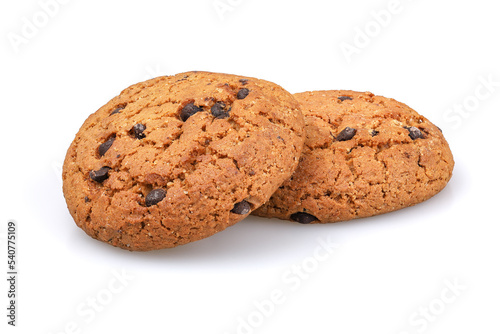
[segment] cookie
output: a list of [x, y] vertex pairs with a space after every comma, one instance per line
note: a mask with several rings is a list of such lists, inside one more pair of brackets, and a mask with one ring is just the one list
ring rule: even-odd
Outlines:
[[316, 91], [295, 94], [296, 99], [301, 103], [306, 122], [306, 141], [298, 168], [294, 175], [281, 186], [268, 202], [254, 212], [255, 215], [292, 220], [303, 224], [336, 222], [382, 214], [417, 204], [428, 199], [443, 189], [451, 178], [454, 162], [449, 146], [440, 129], [408, 106], [395, 100], [372, 94], [350, 91]]
[[94, 238], [124, 249], [143, 251], [173, 247], [204, 238], [219, 232], [241, 220], [253, 210], [269, 199], [278, 186], [291, 176], [298, 163], [305, 136], [304, 121], [299, 105], [292, 95], [276, 84], [258, 79], [226, 74], [199, 72], [189, 72], [170, 76], [157, 78], [136, 84], [126, 89], [93, 114], [85, 121], [68, 150], [63, 167], [63, 191], [69, 210], [77, 225]]

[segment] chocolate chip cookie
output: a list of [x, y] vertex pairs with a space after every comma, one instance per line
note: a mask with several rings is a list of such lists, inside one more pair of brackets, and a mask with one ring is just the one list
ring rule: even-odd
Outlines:
[[287, 92], [278, 85], [259, 79], [226, 74], [202, 72], [189, 72], [172, 76], [155, 78], [129, 87], [89, 117], [78, 132], [67, 153], [63, 169], [63, 190], [69, 210], [77, 225], [94, 238], [125, 249], [142, 251], [173, 247], [207, 237], [236, 223], [269, 199], [278, 186], [291, 176], [298, 163], [304, 140], [304, 121], [298, 102]]
[[335, 222], [376, 215], [400, 209], [425, 201], [443, 189], [451, 178], [454, 162], [449, 146], [440, 129], [408, 106], [395, 100], [372, 94], [350, 91], [316, 91], [295, 94], [296, 99], [301, 103], [306, 122], [306, 140], [300, 163], [294, 175], [281, 186], [268, 202], [253, 213], [260, 216], [286, 219], [305, 224]]

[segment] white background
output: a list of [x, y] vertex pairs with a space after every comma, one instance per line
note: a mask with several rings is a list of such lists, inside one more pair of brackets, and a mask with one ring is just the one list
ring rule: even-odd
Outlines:
[[[500, 274], [498, 145], [500, 117], [500, 22], [495, 1], [408, 0], [304, 1], [230, 0], [166, 1], [26, 0], [0, 3], [1, 178], [0, 313], [1, 333], [326, 333], [500, 333]], [[144, 253], [130, 253], [91, 239], [73, 223], [62, 197], [60, 167], [68, 147], [85, 118], [129, 85], [145, 79], [191, 70], [233, 73], [275, 81], [291, 92], [321, 89], [350, 89], [371, 92], [403, 101], [441, 127], [454, 153], [456, 164], [452, 180], [440, 194], [422, 204], [382, 216], [329, 225], [305, 225], [252, 217], [210, 238], [173, 249]], [[6, 225], [10, 218], [18, 223], [18, 327], [7, 326], [7, 280]], [[343, 53], [348, 44], [355, 54]]]

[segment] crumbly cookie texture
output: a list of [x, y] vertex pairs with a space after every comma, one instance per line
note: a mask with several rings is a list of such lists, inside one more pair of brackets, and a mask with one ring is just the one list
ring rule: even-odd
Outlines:
[[202, 72], [189, 72], [157, 78], [133, 85], [102, 107], [85, 121], [68, 150], [63, 167], [63, 190], [69, 210], [77, 225], [94, 238], [125, 249], [143, 251], [173, 247], [204, 238], [235, 224], [267, 200], [283, 181], [289, 178], [297, 167], [304, 140], [304, 121], [298, 102], [287, 92], [278, 85], [259, 79], [226, 74]]
[[382, 214], [417, 204], [428, 199], [443, 189], [451, 178], [454, 162], [451, 151], [440, 129], [408, 106], [395, 100], [372, 94], [352, 91], [316, 91], [295, 94], [296, 99], [301, 103], [306, 122], [306, 140], [300, 163], [294, 175], [279, 188], [269, 201], [252, 214], [291, 220], [304, 224], [336, 222]]

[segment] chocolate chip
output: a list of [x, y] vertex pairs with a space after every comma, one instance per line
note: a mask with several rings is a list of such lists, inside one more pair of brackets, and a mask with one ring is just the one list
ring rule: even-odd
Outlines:
[[188, 104], [182, 108], [180, 115], [181, 120], [184, 121], [185, 121], [190, 117], [199, 112], [203, 110], [203, 108], [198, 106], [195, 106], [194, 103], [190, 103]]
[[314, 221], [318, 220], [316, 217], [310, 214], [303, 212], [298, 212], [293, 214], [289, 217], [293, 220], [301, 224], [309, 224]]
[[346, 127], [339, 133], [336, 139], [339, 141], [345, 141], [349, 140], [353, 138], [357, 131], [356, 129], [348, 127]]
[[139, 124], [134, 125], [132, 131], [136, 139], [142, 139], [146, 137], [144, 133], [143, 132], [145, 131], [146, 127], [145, 125], [139, 123]]
[[154, 190], [150, 191], [146, 197], [145, 202], [146, 206], [149, 207], [156, 204], [160, 202], [164, 199], [166, 195], [166, 191], [162, 189], [152, 189]]
[[106, 167], [102, 167], [102, 168], [96, 171], [94, 170], [90, 171], [89, 174], [90, 178], [94, 181], [101, 183], [109, 177], [109, 170], [112, 168]]
[[117, 108], [112, 111], [110, 115], [113, 115], [121, 112], [121, 110], [122, 110], [126, 107], [124, 106], [118, 106]]
[[242, 99], [246, 98], [249, 93], [249, 89], [245, 88], [243, 88], [239, 90], [237, 94], [237, 99]]
[[376, 130], [372, 130], [371, 132], [371, 136], [373, 137], [378, 135], [380, 132]]
[[248, 79], [240, 79], [239, 82], [243, 85], [249, 84], [248, 83]]
[[411, 127], [403, 127], [409, 131], [409, 135], [412, 140], [417, 140], [415, 139], [422, 138], [423, 140], [424, 136], [423, 133], [417, 128], [413, 126]]
[[352, 100], [352, 97], [346, 96], [339, 96], [338, 99], [343, 102], [343, 101], [348, 100]]
[[99, 146], [98, 151], [99, 155], [102, 157], [109, 149], [112, 145], [115, 139], [114, 135], [113, 137], [110, 138], [105, 142]]
[[231, 211], [231, 212], [236, 214], [243, 215], [247, 214], [251, 211], [251, 207], [249, 203], [248, 202], [244, 200], [244, 201], [237, 203], [236, 203]]
[[86, 195], [84, 198], [85, 203], [91, 202], [90, 201], [90, 200]]
[[229, 112], [225, 110], [226, 108], [226, 106], [224, 102], [217, 102], [212, 106], [211, 111], [212, 115], [217, 118], [225, 118], [229, 117]]

